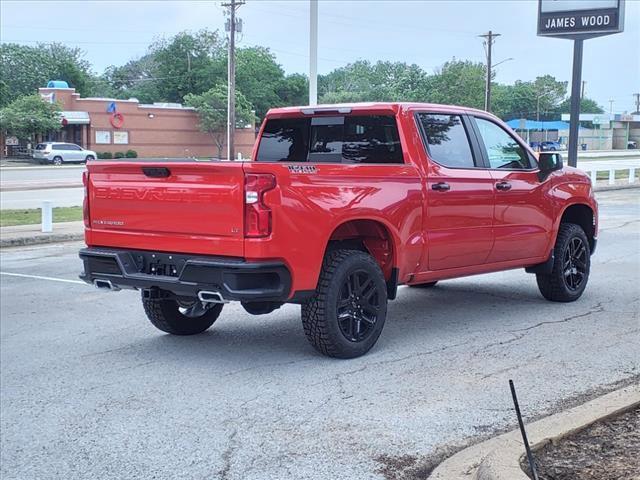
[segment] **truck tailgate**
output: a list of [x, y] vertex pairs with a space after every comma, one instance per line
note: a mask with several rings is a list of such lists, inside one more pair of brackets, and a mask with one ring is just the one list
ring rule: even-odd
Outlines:
[[242, 163], [224, 162], [198, 163], [194, 161], [176, 162], [110, 162], [98, 161], [88, 163], [88, 198], [90, 227], [86, 234], [87, 244], [92, 245], [134, 248], [172, 252], [209, 254], [242, 257], [244, 253], [243, 242], [244, 175]]

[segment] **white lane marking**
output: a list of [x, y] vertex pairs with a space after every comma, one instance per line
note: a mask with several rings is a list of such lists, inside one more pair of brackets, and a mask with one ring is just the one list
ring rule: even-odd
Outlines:
[[12, 276], [16, 277], [27, 278], [42, 280], [54, 281], [66, 283], [79, 284], [89, 286], [85, 282], [78, 280], [74, 280], [58, 278], [42, 276], [35, 275], [31, 275], [16, 273], [4, 272], [0, 272], [0, 275]]

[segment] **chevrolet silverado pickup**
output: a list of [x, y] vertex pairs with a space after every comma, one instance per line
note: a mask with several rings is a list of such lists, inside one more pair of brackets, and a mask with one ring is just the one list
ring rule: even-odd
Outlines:
[[588, 175], [574, 168], [564, 167], [559, 153], [536, 153], [500, 120], [486, 112], [461, 107], [413, 103], [371, 103], [271, 109], [264, 119], [250, 161], [88, 161], [85, 176], [84, 218], [86, 247], [79, 252], [85, 268], [80, 278], [103, 289], [139, 289], [146, 315], [155, 327], [170, 334], [189, 335], [205, 331], [217, 320], [225, 304], [236, 300], [251, 314], [268, 314], [285, 303], [300, 304], [303, 330], [311, 344], [322, 354], [342, 358], [360, 357], [376, 343], [386, 321], [388, 300], [395, 299], [398, 285], [430, 289], [440, 280], [517, 268], [535, 274], [541, 295], [550, 301], [567, 302], [580, 298], [586, 286], [597, 237], [597, 205]]

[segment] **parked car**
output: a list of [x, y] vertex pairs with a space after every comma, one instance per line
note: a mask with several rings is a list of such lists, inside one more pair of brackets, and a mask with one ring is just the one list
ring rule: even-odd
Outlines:
[[84, 149], [78, 145], [69, 143], [55, 142], [47, 142], [37, 144], [33, 152], [33, 158], [41, 164], [50, 163], [57, 165], [62, 165], [63, 163], [84, 162], [96, 159], [98, 155], [93, 151]]
[[552, 141], [542, 141], [544, 142], [540, 142], [540, 146], [539, 150], [542, 151], [561, 151], [566, 150], [566, 146], [565, 145], [558, 142]]
[[301, 304], [302, 327], [310, 343], [322, 354], [348, 359], [366, 353], [377, 341], [387, 317], [387, 301], [396, 298], [399, 284], [432, 289], [440, 280], [516, 268], [535, 274], [541, 295], [552, 302], [572, 302], [585, 291], [598, 232], [597, 205], [588, 175], [577, 169], [563, 166], [561, 155], [549, 151], [537, 154], [497, 117], [482, 111], [461, 107], [426, 104], [372, 103], [330, 106], [277, 108], [267, 112], [250, 161], [224, 162], [103, 161], [89, 163], [83, 179], [86, 190], [84, 213], [86, 247], [79, 252], [85, 268], [80, 278], [104, 290], [139, 289], [146, 316], [156, 328], [171, 334], [188, 335], [204, 332], [217, 320], [225, 303], [238, 300], [249, 314], [268, 314], [285, 303]]

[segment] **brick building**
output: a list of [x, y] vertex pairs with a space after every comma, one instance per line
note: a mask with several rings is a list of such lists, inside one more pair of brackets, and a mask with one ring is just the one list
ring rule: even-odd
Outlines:
[[[63, 126], [61, 130], [51, 133], [44, 140], [70, 142], [98, 152], [123, 152], [134, 149], [140, 157], [218, 157], [218, 149], [211, 134], [200, 132], [198, 125], [198, 115], [193, 108], [171, 103], [140, 104], [137, 99], [121, 100], [105, 98], [81, 98], [74, 88], [69, 88], [62, 82], [50, 82], [48, 87], [39, 89], [39, 93], [47, 100], [58, 103], [62, 106]], [[255, 138], [255, 127], [252, 125], [235, 131], [235, 146], [236, 154], [241, 153], [244, 158], [250, 157]], [[222, 158], [226, 158], [226, 144], [222, 150]]]

